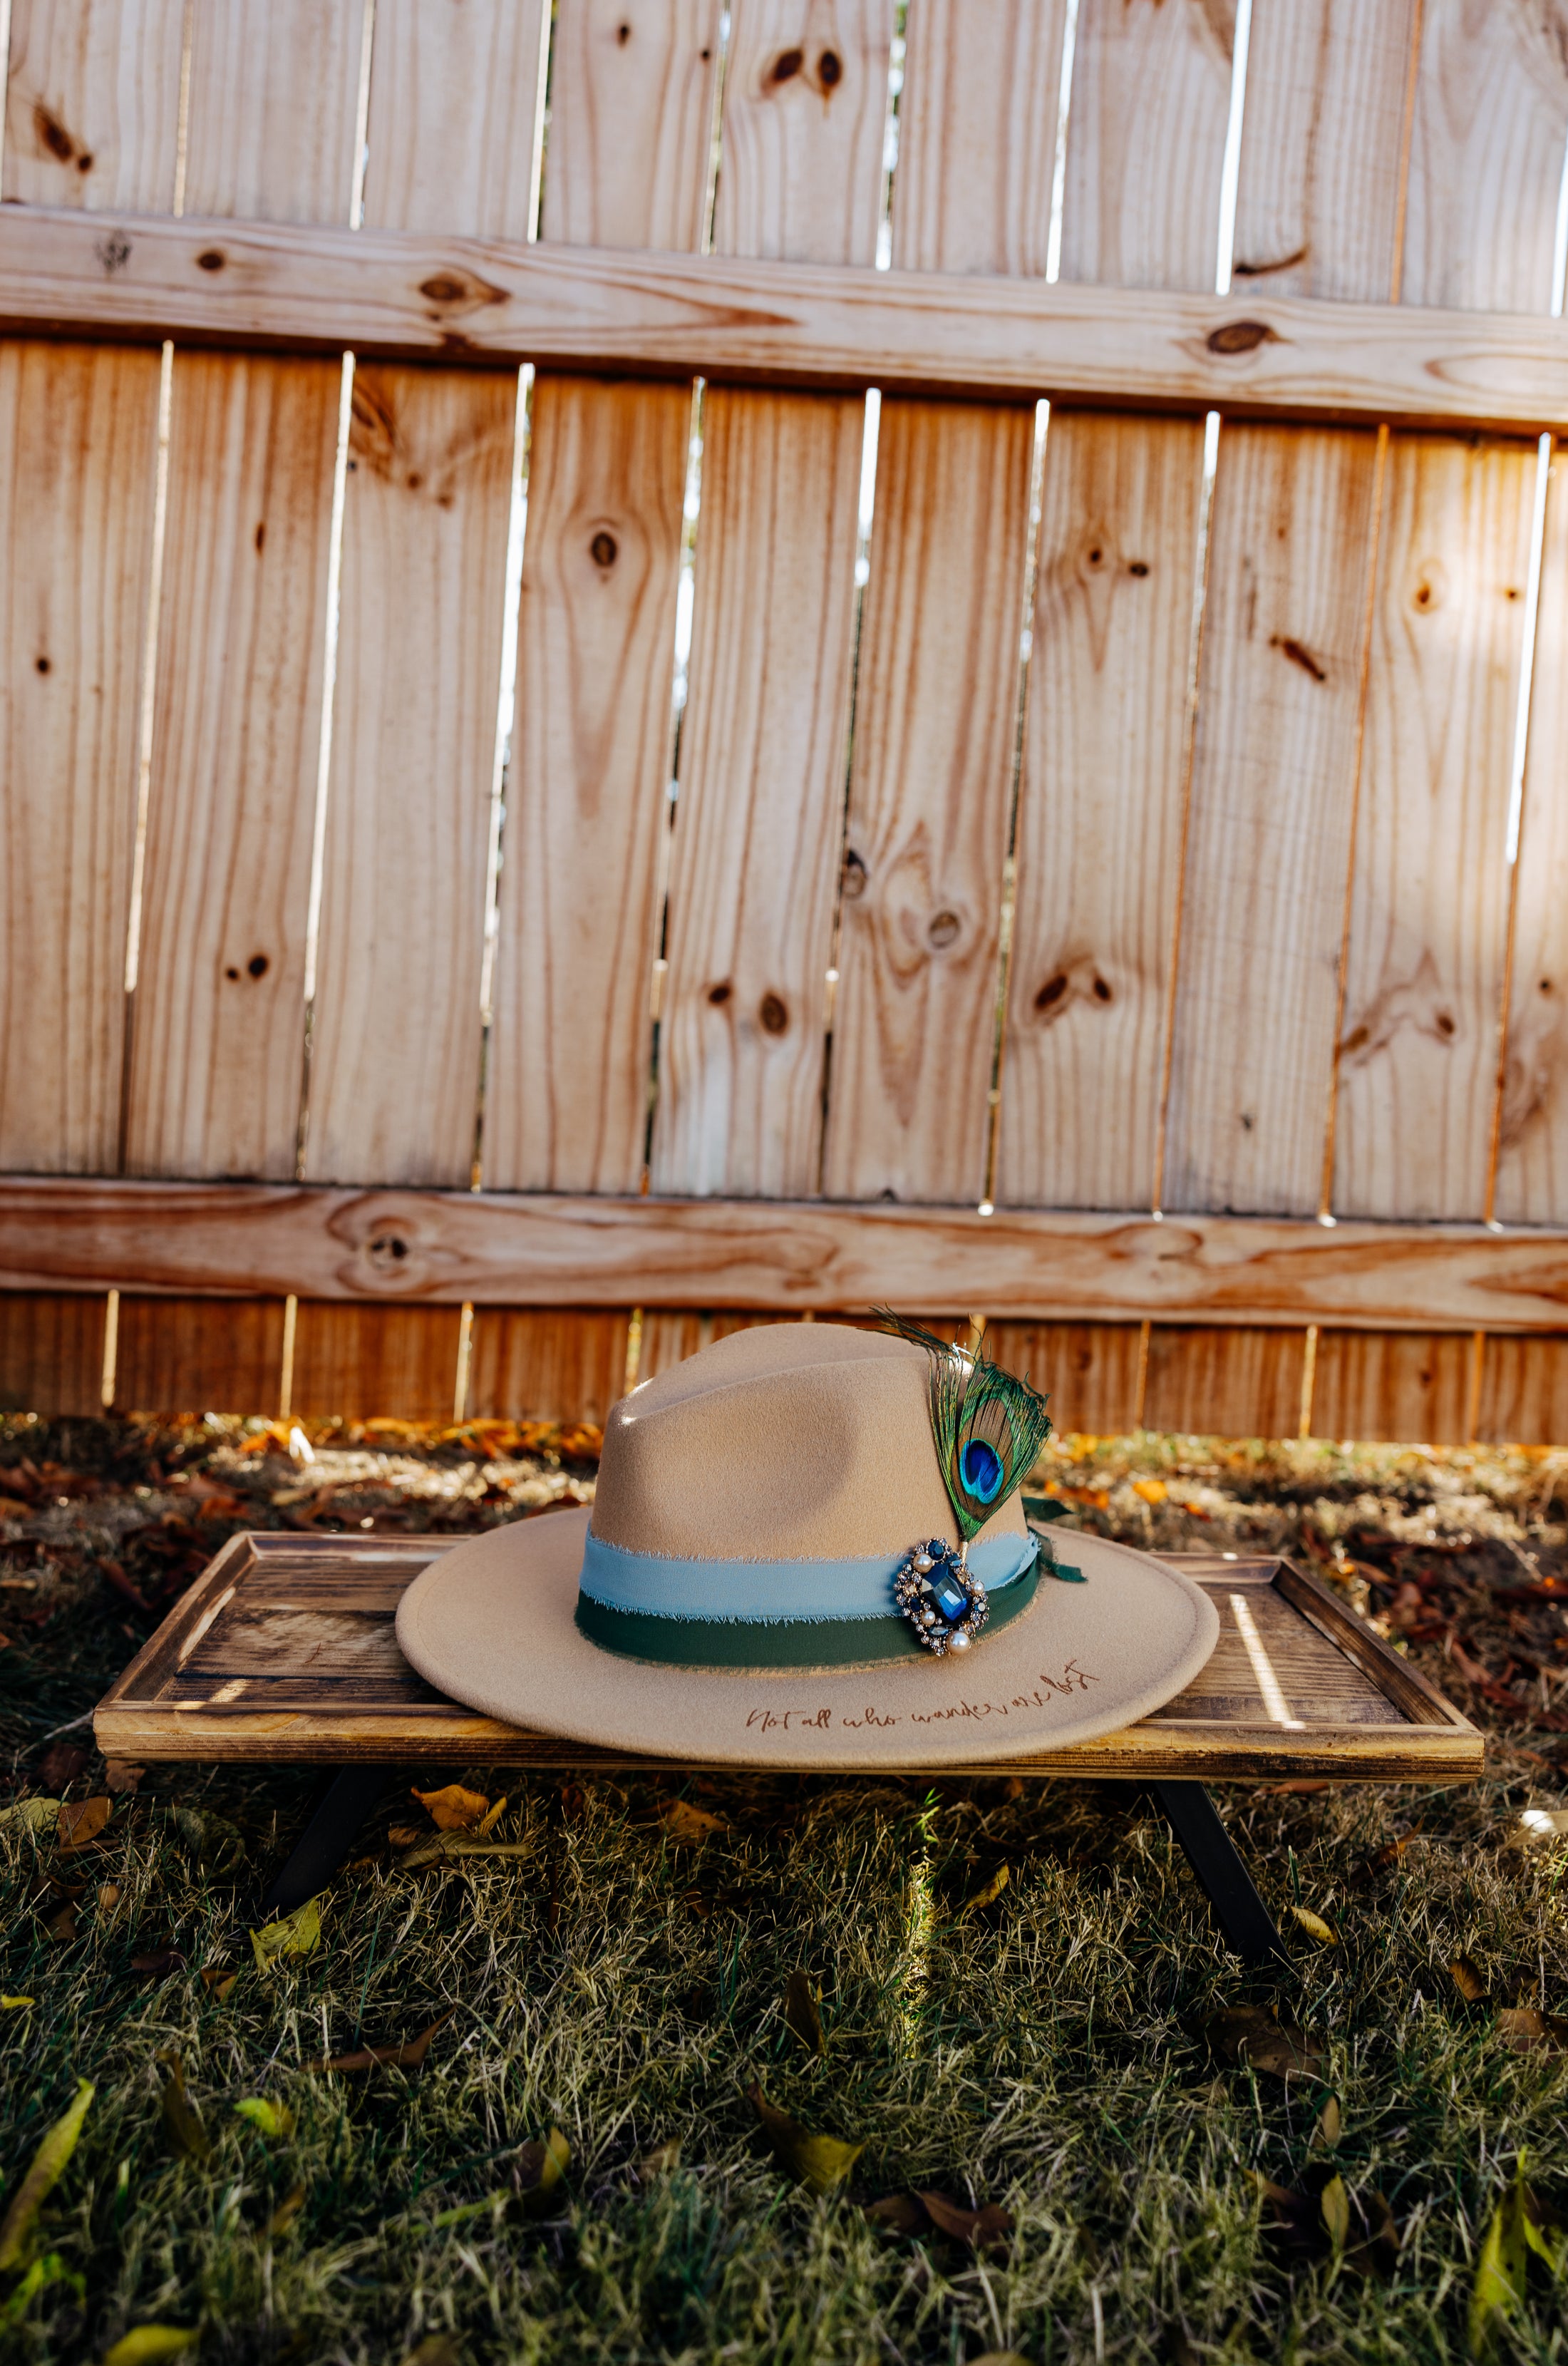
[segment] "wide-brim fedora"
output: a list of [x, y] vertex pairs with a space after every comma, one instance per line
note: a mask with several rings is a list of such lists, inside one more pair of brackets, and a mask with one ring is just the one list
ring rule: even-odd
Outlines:
[[610, 1414], [595, 1504], [502, 1526], [444, 1554], [409, 1585], [398, 1610], [398, 1642], [413, 1667], [442, 1693], [501, 1721], [581, 1744], [705, 1763], [834, 1769], [992, 1762], [1080, 1744], [1135, 1723], [1182, 1691], [1210, 1657], [1219, 1632], [1214, 1607], [1186, 1574], [1149, 1555], [1083, 1534], [1063, 1539], [1075, 1578], [1059, 1577], [1026, 1524], [1015, 1486], [964, 1548], [932, 1432], [930, 1356], [904, 1338], [834, 1324], [795, 1323], [736, 1333], [631, 1392]]

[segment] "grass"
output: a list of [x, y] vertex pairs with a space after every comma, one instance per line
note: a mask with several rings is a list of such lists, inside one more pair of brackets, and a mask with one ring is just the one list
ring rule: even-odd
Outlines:
[[[1562, 2059], [1509, 2051], [1446, 1969], [1468, 1954], [1499, 1999], [1556, 2009], [1566, 1994], [1562, 1848], [1508, 1845], [1519, 1808], [1562, 1802], [1555, 1580], [1568, 1557], [1557, 1459], [1147, 1439], [1066, 1442], [1047, 1467], [1082, 1522], [1148, 1543], [1291, 1544], [1361, 1600], [1495, 1735], [1485, 1782], [1461, 1791], [1219, 1792], [1220, 1805], [1277, 1916], [1299, 1901], [1334, 1925], [1338, 1946], [1298, 1944], [1280, 1977], [1249, 1977], [1226, 1956], [1169, 1831], [1137, 1791], [1119, 1785], [851, 1782], [840, 1777], [567, 1782], [427, 1765], [417, 1777], [512, 1793], [497, 1832], [529, 1853], [404, 1871], [388, 1831], [426, 1821], [412, 1799], [387, 1794], [355, 1865], [325, 1894], [319, 1951], [263, 1974], [246, 1936], [255, 1897], [303, 1820], [310, 1786], [293, 1774], [154, 1768], [80, 1855], [0, 1830], [5, 1989], [38, 2001], [0, 2016], [0, 2206], [83, 2076], [97, 2088], [80, 2146], [40, 2222], [60, 2272], [18, 2310], [0, 2297], [0, 2359], [95, 2359], [130, 2326], [199, 2327], [201, 2360], [520, 2360], [961, 2361], [1012, 2349], [1029, 2360], [1458, 2360], [1481, 2232], [1523, 2155], [1540, 2190], [1568, 2192]], [[14, 1798], [47, 1791], [43, 1736], [93, 1700], [170, 1597], [234, 1525], [472, 1527], [590, 1483], [589, 1441], [526, 1435], [319, 1436], [305, 1468], [231, 1424], [44, 1426], [14, 1419], [0, 1428], [0, 1497], [15, 1488], [0, 1556], [0, 1718]], [[1353, 2199], [1384, 2193], [1404, 2236], [1390, 2282], [1283, 2254], [1261, 2220], [1255, 2173], [1298, 2189], [1316, 2163], [1338, 2169]], [[1327, 2050], [1323, 2077], [1289, 2085], [1221, 2064], [1202, 2030], [1205, 2015], [1249, 2002], [1303, 2024]], [[754, 2080], [806, 2124], [866, 2145], [846, 2186], [817, 2198], [784, 2178], [743, 2091]], [[1013, 2214], [1004, 2253], [879, 2231], [862, 2203], [922, 2186]], [[330, 2053], [411, 2036], [451, 2009], [422, 2068], [347, 2076], [307, 2067]], [[1561, 2359], [1561, 2295], [1540, 2270], [1499, 2357]], [[174, 2150], [159, 2107], [165, 2053], [177, 2053], [213, 2153], [200, 2165]], [[533, 2215], [521, 2147], [558, 2126], [572, 2147], [565, 2185]], [[820, 1989], [826, 2055], [812, 2056], [783, 2020], [785, 1980], [800, 1967]], [[294, 2132], [271, 2142], [232, 2109], [251, 2095], [287, 2107]], [[722, 1820], [701, 1845], [680, 1842], [676, 1799]], [[1328, 2090], [1344, 2121], [1330, 2154], [1311, 2142]], [[69, 1781], [73, 1799], [103, 1791], [106, 1770], [89, 1758]], [[991, 1906], [962, 1910], [1003, 1863], [1011, 1878]], [[186, 1967], [137, 1974], [131, 1961], [174, 1948]], [[239, 1973], [221, 2001], [200, 1970]], [[300, 2187], [291, 2225], [268, 2225]]]

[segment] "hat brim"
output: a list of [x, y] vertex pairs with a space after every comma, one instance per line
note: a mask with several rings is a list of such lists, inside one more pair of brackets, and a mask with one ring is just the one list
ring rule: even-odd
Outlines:
[[574, 1623], [588, 1510], [586, 1506], [502, 1527], [457, 1547], [427, 1568], [404, 1593], [396, 1620], [398, 1646], [418, 1673], [442, 1692], [487, 1716], [554, 1738], [695, 1763], [832, 1770], [997, 1761], [1077, 1745], [1132, 1725], [1182, 1691], [1205, 1664], [1219, 1637], [1218, 1614], [1189, 1577], [1152, 1556], [1085, 1534], [1064, 1538], [1063, 1558], [1084, 1571], [1082, 1585], [1042, 1577], [1032, 1607], [985, 1638], [964, 1661], [924, 1655], [864, 1669], [759, 1671], [654, 1665], [609, 1652], [588, 1640]]

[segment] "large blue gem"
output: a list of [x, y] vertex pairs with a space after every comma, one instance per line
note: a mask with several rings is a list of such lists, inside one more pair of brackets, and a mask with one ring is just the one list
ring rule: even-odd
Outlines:
[[970, 1606], [969, 1594], [957, 1576], [948, 1567], [939, 1567], [927, 1581], [930, 1596], [940, 1615], [951, 1625], [957, 1624], [967, 1615]]

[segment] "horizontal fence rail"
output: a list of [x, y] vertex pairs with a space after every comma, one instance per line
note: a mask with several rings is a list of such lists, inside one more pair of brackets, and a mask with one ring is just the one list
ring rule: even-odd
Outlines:
[[19, 333], [392, 356], [487, 367], [507, 363], [757, 384], [1024, 398], [1168, 411], [1223, 410], [1233, 416], [1535, 432], [1568, 426], [1568, 324], [1541, 317], [1272, 297], [1252, 289], [1231, 297], [686, 254], [501, 243], [411, 233], [29, 210], [0, 212], [0, 330]]

